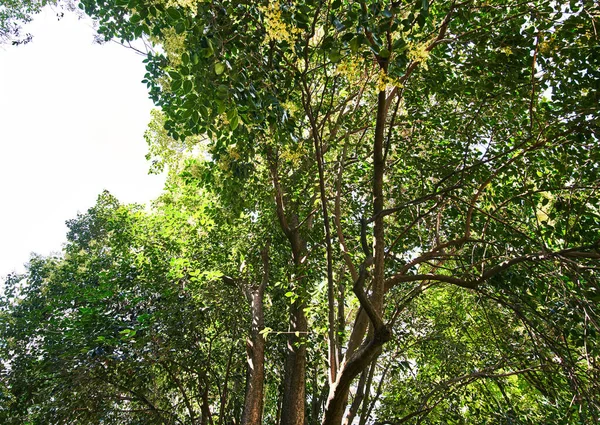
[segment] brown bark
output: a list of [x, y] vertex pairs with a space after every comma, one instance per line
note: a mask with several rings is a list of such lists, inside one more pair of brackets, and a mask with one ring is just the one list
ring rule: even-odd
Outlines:
[[307, 323], [303, 307], [296, 302], [291, 306], [290, 313], [290, 335], [288, 339], [287, 354], [285, 367], [284, 388], [284, 395], [282, 407], [282, 412], [281, 425], [304, 425], [305, 407], [305, 381], [306, 359], [306, 345], [300, 340], [305, 336], [307, 329]]
[[325, 187], [325, 179], [323, 161], [322, 143], [319, 136], [318, 127], [312, 112], [310, 96], [310, 91], [305, 84], [305, 91], [306, 101], [305, 108], [308, 114], [311, 125], [313, 139], [319, 179], [319, 191], [323, 217], [326, 247], [327, 275], [328, 288], [327, 292], [328, 304], [328, 347], [329, 369], [329, 384], [335, 382], [338, 366], [336, 338], [335, 307], [335, 293], [333, 275], [333, 254], [331, 242], [331, 234], [327, 201], [327, 195]]
[[323, 418], [322, 425], [339, 425], [342, 421], [350, 388], [353, 381], [362, 371], [366, 369], [371, 361], [378, 356], [384, 343], [391, 339], [391, 333], [388, 328], [384, 326], [374, 332], [374, 336], [368, 344], [362, 346], [345, 364], [344, 368], [339, 371], [338, 378], [332, 387]]
[[208, 395], [208, 383], [202, 393], [201, 418], [201, 425], [213, 425], [212, 415], [210, 409], [210, 405]]
[[[385, 91], [380, 91], [378, 97], [377, 115], [373, 148], [373, 160], [374, 166], [372, 191], [373, 195], [374, 239], [374, 256], [373, 260], [374, 269], [371, 290], [371, 296], [367, 297], [364, 288], [369, 258], [361, 266], [358, 279], [355, 281], [353, 289], [360, 302], [362, 314], [368, 317], [370, 324], [370, 340], [362, 345], [356, 352], [346, 355], [346, 361], [338, 373], [338, 378], [331, 388], [323, 419], [322, 425], [341, 425], [351, 384], [356, 377], [368, 367], [370, 362], [380, 354], [382, 345], [391, 338], [391, 331], [383, 322], [382, 317], [384, 290], [385, 251], [384, 230], [384, 219], [381, 213], [384, 207], [383, 189], [384, 163], [384, 132], [387, 109], [386, 95]], [[363, 337], [364, 331], [359, 330], [353, 334], [355, 344]], [[359, 312], [356, 324], [363, 326], [367, 325]], [[386, 70], [385, 63], [380, 62], [384, 71]]]
[[241, 425], [260, 425], [262, 420], [264, 397], [264, 381], [265, 375], [264, 371], [265, 343], [263, 335], [260, 333], [264, 327], [264, 316], [263, 305], [264, 293], [269, 277], [269, 259], [268, 254], [269, 246], [268, 243], [261, 252], [263, 267], [263, 274], [261, 284], [256, 287], [251, 287], [245, 288], [246, 295], [250, 303], [252, 321], [250, 335], [247, 341], [247, 355], [248, 369], [246, 385], [246, 392]]
[[351, 425], [357, 413], [361, 403], [364, 397], [365, 393], [364, 389], [367, 381], [368, 371], [366, 368], [360, 375], [359, 381], [356, 390], [352, 403], [345, 418], [344, 417], [343, 425]]
[[[304, 303], [301, 296], [290, 307], [289, 334], [287, 344], [287, 353], [284, 374], [284, 391], [281, 412], [281, 425], [304, 425], [305, 419], [305, 396], [306, 348], [301, 339], [305, 337], [307, 330], [307, 323], [304, 311]], [[286, 214], [283, 192], [280, 184], [278, 172], [277, 160], [270, 151], [268, 157], [275, 195], [276, 210], [279, 223], [290, 244], [296, 275], [301, 276], [300, 269], [305, 249], [305, 243], [300, 234], [298, 227], [298, 218], [295, 214], [288, 218]]]
[[380, 314], [383, 308], [385, 252], [384, 229], [384, 218], [380, 214], [384, 209], [383, 186], [384, 167], [385, 169], [383, 148], [384, 142], [384, 133], [385, 121], [387, 113], [386, 106], [386, 96], [385, 91], [380, 91], [378, 98], [378, 104], [374, 146], [373, 151], [374, 168], [373, 191], [373, 216], [375, 217], [374, 224], [374, 273], [373, 278], [371, 302], [376, 312]]
[[226, 409], [228, 398], [228, 388], [229, 380], [234, 353], [235, 348], [235, 344], [232, 344], [229, 355], [223, 386], [223, 391], [221, 395], [219, 415], [219, 425], [221, 425], [225, 422]]

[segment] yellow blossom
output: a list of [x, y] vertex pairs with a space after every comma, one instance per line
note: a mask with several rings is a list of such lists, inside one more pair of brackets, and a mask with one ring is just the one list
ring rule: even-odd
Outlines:
[[353, 61], [350, 56], [349, 60], [344, 60], [337, 64], [335, 72], [336, 75], [343, 77], [351, 84], [355, 83], [361, 79], [361, 71], [356, 61]]
[[292, 146], [286, 146], [281, 148], [280, 155], [281, 159], [285, 161], [289, 161], [292, 165], [296, 167], [300, 165], [301, 159], [305, 157], [307, 153], [302, 143], [301, 143], [294, 147]]
[[160, 43], [171, 65], [175, 67], [182, 65], [182, 55], [185, 51], [185, 33], [177, 34], [175, 28], [169, 27], [163, 30], [162, 38], [158, 40], [152, 38], [151, 41]]
[[409, 40], [407, 48], [407, 56], [409, 60], [416, 62], [420, 62], [422, 67], [426, 70], [428, 69], [427, 63], [427, 59], [431, 53], [427, 50], [428, 42], [419, 43], [410, 41]]
[[166, 7], [178, 7], [190, 9], [194, 10], [199, 3], [203, 3], [205, 1], [199, 0], [168, 0], [166, 3]]
[[267, 31], [265, 42], [276, 41], [284, 41], [288, 43], [293, 51], [295, 48], [295, 37], [302, 31], [298, 28], [294, 28], [283, 21], [280, 4], [277, 0], [269, 3], [268, 7], [261, 7], [260, 10], [264, 14], [266, 30]]
[[298, 112], [298, 108], [297, 104], [291, 101], [287, 101], [283, 103], [282, 102], [282, 107], [288, 111], [291, 116], [292, 116]]
[[230, 158], [234, 160], [239, 160], [241, 157], [237, 149], [237, 147], [234, 143], [233, 145], [229, 145], [227, 148], [228, 153]]
[[378, 75], [376, 85], [378, 91], [385, 91], [388, 85], [393, 86], [400, 87], [402, 86], [398, 80], [390, 76], [382, 69], [381, 69]]

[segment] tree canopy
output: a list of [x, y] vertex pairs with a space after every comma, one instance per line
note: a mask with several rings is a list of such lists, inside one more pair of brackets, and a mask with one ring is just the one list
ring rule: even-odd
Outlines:
[[532, 0], [415, 2], [333, 1], [261, 2], [170, 0], [82, 0], [80, 7], [97, 21], [101, 37], [127, 42], [143, 37], [155, 45], [147, 55], [144, 81], [157, 108], [146, 136], [153, 170], [169, 169], [167, 188], [150, 211], [121, 204], [109, 194], [101, 194], [96, 206], [69, 223], [69, 241], [61, 258], [32, 258], [26, 275], [9, 277], [0, 309], [2, 372], [0, 416], [6, 423], [335, 424], [597, 423], [600, 419], [599, 273], [600, 257], [600, 152], [598, 148], [600, 91], [599, 5], [590, 1], [557, 2]]
[[71, 0], [4, 0], [0, 6], [0, 46], [4, 44], [10, 43], [14, 45], [26, 44], [32, 40], [32, 35], [28, 33], [23, 34], [23, 25], [31, 22], [33, 16], [41, 12], [44, 7], [56, 7], [57, 15], [59, 19], [63, 16], [65, 10], [72, 11], [76, 10], [76, 4]]

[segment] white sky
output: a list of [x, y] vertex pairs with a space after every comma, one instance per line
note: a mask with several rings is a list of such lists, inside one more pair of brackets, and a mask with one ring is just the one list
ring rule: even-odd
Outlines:
[[148, 165], [144, 157], [147, 150], [143, 134], [150, 117], [152, 104], [141, 81], [145, 72], [141, 57], [130, 50], [113, 43], [102, 45], [93, 44], [93, 32], [90, 22], [70, 15], [59, 21], [50, 9], [35, 18], [27, 29], [35, 38], [28, 45], [0, 47], [0, 288], [3, 283], [3, 276], [14, 270], [21, 271], [31, 252], [47, 255], [54, 251], [60, 251], [66, 232], [65, 221], [90, 208], [102, 190], [107, 189], [122, 202], [146, 202], [156, 197], [163, 186], [164, 177], [147, 175]]

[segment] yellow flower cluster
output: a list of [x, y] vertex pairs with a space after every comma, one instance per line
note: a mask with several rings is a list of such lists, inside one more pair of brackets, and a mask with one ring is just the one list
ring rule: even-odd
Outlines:
[[344, 60], [337, 64], [335, 72], [336, 75], [343, 77], [351, 84], [355, 83], [361, 79], [361, 71], [356, 61], [352, 61], [350, 57], [350, 60]]
[[551, 210], [554, 206], [555, 200], [555, 196], [550, 192], [541, 192], [542, 197], [547, 200], [545, 204], [540, 201], [537, 206], [536, 211], [536, 217], [538, 222], [546, 222], [551, 225], [555, 225], [555, 220], [549, 220], [549, 214]]
[[161, 42], [166, 55], [171, 65], [175, 67], [182, 65], [182, 55], [185, 51], [185, 33], [177, 34], [175, 28], [170, 27], [163, 30], [163, 36]]
[[241, 156], [235, 144], [231, 145], [230, 144], [227, 148], [228, 153], [230, 158], [234, 160], [238, 160], [242, 157]]
[[402, 86], [398, 80], [389, 76], [382, 68], [379, 73], [377, 78], [376, 85], [378, 91], [385, 91], [388, 85], [400, 87]]
[[166, 7], [178, 7], [190, 9], [195, 10], [197, 4], [199, 3], [203, 3], [203, 1], [201, 0], [168, 0], [166, 3]]
[[290, 146], [285, 146], [281, 148], [280, 153], [281, 160], [288, 161], [295, 167], [299, 166], [301, 163], [301, 159], [305, 157], [307, 153], [302, 143], [299, 143], [295, 148]]
[[300, 29], [291, 27], [283, 21], [282, 16], [280, 3], [277, 1], [270, 2], [268, 7], [261, 7], [261, 11], [264, 15], [267, 34], [265, 40], [267, 43], [271, 41], [286, 41], [291, 47], [294, 51], [295, 42], [295, 38], [301, 31]]
[[427, 41], [423, 43], [418, 43], [410, 41], [407, 47], [407, 56], [410, 61], [420, 62], [422, 67], [427, 71], [428, 68], [426, 61], [430, 54], [427, 50], [428, 43]]
[[283, 108], [287, 110], [291, 116], [294, 116], [298, 111], [298, 105], [290, 100], [287, 101], [281, 104]]
[[171, 80], [169, 76], [167, 75], [162, 75], [157, 80], [162, 89], [167, 92], [171, 90]]

